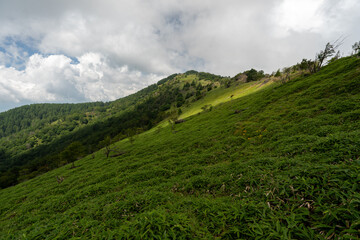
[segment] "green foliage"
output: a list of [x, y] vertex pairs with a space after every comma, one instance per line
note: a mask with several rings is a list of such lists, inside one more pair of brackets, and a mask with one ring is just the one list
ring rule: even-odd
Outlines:
[[329, 43], [327, 43], [323, 51], [322, 49], [318, 54], [317, 52], [315, 62], [314, 68], [314, 72], [315, 72], [319, 71], [323, 64], [326, 59], [330, 57], [335, 53], [335, 49], [336, 49], [333, 44]]
[[200, 91], [202, 90], [197, 90], [195, 96], [196, 96], [196, 100], [198, 100], [202, 98], [203, 96], [202, 92]]
[[194, 94], [194, 92], [187, 92], [185, 99], [187, 99], [193, 96]]
[[184, 84], [183, 91], [185, 91], [189, 90], [190, 86], [191, 86], [189, 82], [187, 82]]
[[[196, 76], [184, 74], [180, 75], [176, 74], [160, 81], [158, 85], [152, 85], [134, 94], [110, 103], [68, 104], [43, 104], [27, 106], [7, 112], [1, 115], [6, 123], [5, 133], [13, 129], [11, 140], [7, 138], [0, 138], [0, 143], [2, 143], [7, 153], [5, 161], [0, 162], [0, 175], [11, 173], [11, 180], [15, 175], [16, 181], [5, 181], [14, 185], [21, 180], [27, 179], [69, 162], [67, 160], [71, 155], [64, 149], [75, 141], [80, 142], [90, 153], [99, 149], [99, 142], [103, 140], [104, 136], [109, 136], [118, 140], [126, 137], [127, 131], [135, 128], [137, 132], [149, 129], [157, 123], [165, 119], [173, 106], [182, 107], [185, 102], [184, 95], [190, 98], [193, 94], [194, 89], [187, 81], [185, 85], [189, 88], [182, 91], [180, 81], [189, 77], [198, 85], [197, 96], [192, 101], [202, 98], [205, 94], [203, 87]], [[32, 121], [32, 126], [22, 128], [18, 127], [14, 128], [10, 123], [15, 119], [22, 119], [22, 114], [29, 115], [28, 121]], [[203, 82], [212, 80], [216, 75], [202, 73]], [[41, 118], [40, 125], [33, 124], [40, 120], [36, 118]], [[130, 136], [129, 141], [133, 142], [134, 136]], [[3, 188], [10, 185], [0, 184]], [[204, 77], [210, 77], [210, 79], [204, 79]]]
[[65, 117], [69, 120], [73, 120], [77, 121], [87, 112], [93, 111], [95, 109], [100, 109], [106, 105], [100, 102], [94, 102], [96, 103], [74, 104], [36, 104], [28, 105], [10, 110], [6, 112], [0, 113], [0, 138], [5, 137], [18, 132], [24, 129], [30, 129], [35, 130], [47, 124], [55, 123]]
[[191, 75], [198, 74], [198, 72], [194, 70], [190, 70], [186, 72], [185, 71], [185, 75]]
[[177, 107], [180, 107], [184, 104], [185, 100], [182, 94], [180, 93], [179, 93], [176, 98], [176, 101]]
[[312, 68], [314, 64], [315, 63], [311, 60], [303, 59], [300, 64], [298, 64], [299, 71], [300, 70], [309, 70], [309, 72]]
[[227, 88], [229, 88], [231, 85], [231, 80], [230, 79], [226, 79], [224, 82], [224, 86]]
[[278, 69], [275, 74], [274, 76], [276, 77], [280, 77], [281, 75], [280, 69]]
[[261, 71], [254, 70], [256, 69], [252, 69], [247, 71], [246, 71], [242, 74], [245, 74], [247, 77], [247, 82], [256, 81], [264, 77], [265, 75], [264, 76], [264, 71], [260, 70]]
[[204, 72], [200, 72], [197, 74], [200, 80], [207, 80], [212, 81], [212, 82], [221, 80], [224, 77], [217, 75], [216, 75], [209, 73]]
[[76, 160], [77, 160], [84, 156], [84, 155], [86, 151], [85, 147], [83, 146], [81, 142], [75, 141], [77, 142], [74, 142], [69, 145], [60, 153], [61, 159], [68, 163], [73, 162]]
[[0, 147], [0, 164], [1, 164], [6, 160], [7, 156], [6, 150], [4, 148]]
[[[120, 156], [107, 159], [101, 151], [76, 161], [76, 168], [61, 167], [30, 180], [0, 191], [0, 236], [5, 239], [222, 239], [357, 239], [359, 235], [360, 165], [360, 59], [349, 57], [340, 59], [324, 67], [318, 72], [307, 77], [299, 77], [282, 84], [276, 83], [253, 93], [213, 107], [212, 111], [205, 111], [187, 118], [185, 122], [176, 125], [176, 134], [169, 134], [171, 126], [163, 126], [140, 134], [132, 144], [126, 139], [109, 146], [122, 148], [126, 153]], [[218, 89], [228, 96], [228, 89]], [[236, 109], [242, 109], [240, 113], [234, 114]]]
[[165, 83], [174, 79], [178, 74], [173, 74], [157, 82], [157, 85], [161, 85]]
[[111, 146], [112, 141], [110, 136], [106, 136], [103, 140], [99, 142], [99, 148], [104, 148], [104, 153], [105, 151], [106, 158], [108, 158], [110, 153], [112, 150], [110, 146]]

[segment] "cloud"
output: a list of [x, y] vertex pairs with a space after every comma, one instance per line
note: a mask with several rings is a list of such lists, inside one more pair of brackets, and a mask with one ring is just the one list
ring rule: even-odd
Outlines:
[[[132, 71], [125, 65], [121, 67], [113, 68], [108, 65], [106, 59], [101, 54], [95, 53], [88, 53], [78, 58], [78, 63], [72, 63], [71, 59], [63, 55], [55, 55], [45, 56], [37, 54], [32, 55], [29, 59], [24, 70], [18, 70], [12, 67], [8, 68], [4, 66], [0, 67], [0, 100], [3, 102], [75, 102], [98, 101], [105, 101], [114, 100], [121, 96], [128, 95], [155, 82], [160, 76], [152, 74], [144, 75], [138, 71]], [[129, 86], [128, 79], [132, 80]]]
[[275, 10], [275, 19], [279, 26], [278, 30], [283, 31], [277, 33], [284, 36], [291, 34], [291, 31], [303, 32], [304, 31], [310, 31], [317, 32], [324, 23], [324, 18], [319, 8], [324, 4], [324, 0], [304, 0], [300, 1], [292, 0], [286, 0]]
[[[358, 28], [360, 5], [357, 0], [306, 0], [302, 1], [290, 0], [253, 1], [235, 0], [214, 1], [194, 0], [177, 1], [173, 0], [139, 0], [125, 1], [106, 0], [50, 1], [44, 0], [32, 1], [16, 0], [8, 1], [0, 0], [0, 55], [1, 99], [8, 97], [14, 101], [76, 101], [111, 100], [124, 96], [158, 80], [163, 76], [192, 69], [230, 76], [251, 68], [263, 69], [268, 72], [294, 64], [304, 58], [311, 58], [329, 41], [333, 41], [342, 36], [348, 37], [342, 47], [342, 52], [349, 53], [354, 42], [360, 40], [360, 32]], [[37, 98], [31, 96], [30, 91], [37, 92]]]

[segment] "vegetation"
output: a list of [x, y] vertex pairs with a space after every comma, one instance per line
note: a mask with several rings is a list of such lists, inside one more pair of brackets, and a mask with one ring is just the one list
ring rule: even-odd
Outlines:
[[354, 49], [354, 54], [358, 56], [360, 56], [360, 41], [355, 43], [354, 44], [352, 47], [353, 51]]
[[[1, 136], [0, 141], [2, 148], [0, 152], [0, 188], [4, 188], [26, 180], [75, 160], [69, 156], [68, 148], [73, 142], [77, 142], [84, 147], [84, 156], [100, 149], [107, 135], [114, 141], [129, 137], [130, 141], [133, 142], [135, 133], [139, 133], [149, 129], [172, 114], [173, 110], [181, 113], [180, 109], [186, 101], [187, 95], [187, 103], [204, 97], [207, 91], [202, 85], [210, 86], [222, 77], [206, 73], [188, 72], [184, 74], [174, 74], [132, 95], [116, 101], [107, 103], [61, 104], [35, 104], [14, 109], [0, 114], [0, 132]], [[190, 79], [198, 85], [194, 87], [189, 84]], [[188, 87], [184, 89], [184, 82]]]
[[[351, 56], [334, 61], [313, 75], [293, 74], [287, 82], [276, 81], [237, 97], [230, 99], [229, 93], [235, 91], [236, 85], [218, 87], [207, 94], [207, 89], [201, 89], [202, 101], [215, 102], [216, 97], [229, 100], [219, 105], [213, 104], [212, 110], [189, 116], [173, 130], [169, 124], [141, 133], [132, 143], [125, 138], [109, 146], [125, 151], [121, 156], [108, 158], [100, 151], [76, 161], [74, 169], [66, 165], [20, 184], [0, 190], [0, 239], [67, 239], [71, 238], [122, 239], [256, 239], [356, 239], [360, 234], [360, 120], [360, 59]], [[184, 74], [173, 78], [160, 86], [159, 90], [171, 89], [184, 95], [189, 91], [194, 91], [200, 80], [197, 74]], [[189, 106], [181, 109], [184, 115], [191, 109], [195, 95], [187, 99]], [[225, 79], [202, 81], [202, 85], [223, 83]], [[253, 89], [254, 83], [239, 84], [238, 89]], [[176, 93], [168, 112], [175, 110]], [[181, 90], [187, 82], [191, 83], [187, 90]], [[146, 104], [138, 109], [144, 112]], [[157, 99], [149, 98], [150, 103]]]
[[258, 71], [252, 68], [252, 69], [245, 71], [242, 73], [237, 74], [233, 79], [234, 80], [241, 80], [242, 76], [245, 76], [245, 82], [257, 81], [265, 77], [264, 71], [262, 70], [260, 70]]
[[264, 76], [264, 71], [260, 70], [261, 71], [254, 70], [256, 69], [252, 69], [250, 70], [244, 72], [244, 73], [247, 77], [247, 82], [254, 81], [256, 81], [264, 77], [265, 75]]

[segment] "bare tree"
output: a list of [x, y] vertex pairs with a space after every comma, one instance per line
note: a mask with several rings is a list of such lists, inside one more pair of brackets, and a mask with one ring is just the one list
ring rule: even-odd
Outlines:
[[112, 140], [111, 142], [111, 138], [112, 137], [108, 136], [106, 138], [99, 143], [99, 146], [104, 148], [104, 152], [107, 158], [108, 158], [111, 151], [112, 151], [111, 146]]
[[316, 55], [312, 71], [314, 73], [320, 70], [324, 63], [326, 59], [327, 59], [332, 56], [333, 56], [337, 49], [338, 48], [343, 44], [344, 38], [340, 38], [338, 39], [332, 43], [328, 42], [326, 45], [324, 50], [322, 50], [318, 53]]
[[[110, 157], [108, 156], [113, 157], [118, 156], [123, 154], [126, 152], [121, 151], [118, 149], [113, 145], [111, 144], [113, 143], [111, 138], [112, 137], [108, 136], [106, 138], [99, 143], [99, 146], [104, 148], [104, 152], [107, 158]], [[110, 156], [111, 151], [117, 154]]]
[[323, 64], [326, 59], [332, 56], [335, 52], [334, 45], [328, 42], [326, 45], [324, 50], [322, 50], [318, 53], [316, 55], [314, 67], [314, 72], [315, 72], [319, 71]]
[[281, 82], [284, 83], [285, 83], [285, 82], [290, 80], [291, 67], [287, 67], [283, 69], [283, 73], [285, 74], [281, 77]]

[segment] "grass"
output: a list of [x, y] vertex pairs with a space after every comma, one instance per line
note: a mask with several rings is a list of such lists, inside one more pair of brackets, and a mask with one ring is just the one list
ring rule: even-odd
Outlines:
[[265, 80], [254, 82], [242, 83], [226, 88], [223, 87], [215, 89], [207, 94], [205, 97], [193, 103], [188, 107], [183, 109], [183, 113], [178, 118], [186, 118], [190, 116], [194, 115], [203, 111], [202, 107], [206, 105], [216, 106], [222, 103], [230, 101], [253, 93], [260, 90], [265, 87], [270, 85], [274, 82]]
[[[132, 145], [127, 139], [114, 144], [126, 153], [121, 156], [106, 159], [102, 151], [77, 161], [73, 169], [68, 165], [52, 171], [18, 185], [0, 191], [0, 239], [195, 239], [357, 239], [360, 234], [360, 78], [360, 60], [355, 58], [343, 58], [327, 66], [317, 74], [293, 80], [285, 84], [275, 83], [260, 90], [223, 103], [209, 111], [190, 116], [184, 123], [175, 125], [176, 134], [167, 126], [138, 135]], [[216, 98], [208, 95], [207, 103]], [[62, 177], [63, 181], [59, 184], [56, 177]], [[234, 114], [237, 109], [244, 109], [240, 113]], [[229, 94], [237, 90], [229, 88]], [[249, 90], [256, 87], [249, 84]]]

